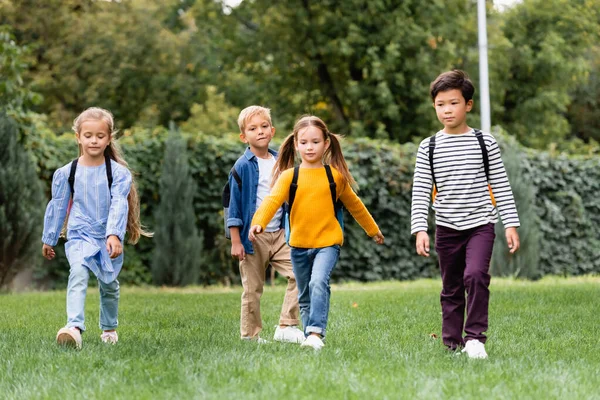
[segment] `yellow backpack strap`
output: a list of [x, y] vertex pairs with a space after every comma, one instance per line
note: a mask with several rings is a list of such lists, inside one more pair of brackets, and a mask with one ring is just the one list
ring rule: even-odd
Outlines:
[[435, 175], [434, 170], [434, 164], [433, 159], [436, 142], [435, 143], [436, 137], [435, 133], [434, 135], [430, 137], [429, 142], [429, 160], [430, 170], [432, 178], [433, 183], [432, 196], [432, 202], [434, 202], [437, 194], [437, 187]]
[[488, 189], [490, 194], [491, 200], [493, 205], [496, 206], [496, 202], [492, 190], [491, 186], [489, 183], [490, 179], [489, 178], [489, 161], [487, 149], [484, 140], [481, 130], [474, 129], [475, 136], [478, 140], [482, 153], [484, 168], [486, 179], [488, 183]]

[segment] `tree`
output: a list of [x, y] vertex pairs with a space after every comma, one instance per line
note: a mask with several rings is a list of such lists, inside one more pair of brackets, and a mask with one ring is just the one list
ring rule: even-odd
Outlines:
[[186, 143], [179, 133], [172, 128], [167, 140], [160, 183], [160, 202], [156, 211], [155, 248], [152, 263], [152, 276], [155, 284], [181, 286], [198, 283], [204, 261], [203, 250], [203, 239], [196, 226], [196, 216], [194, 210], [194, 196], [196, 192], [195, 184], [191, 177], [189, 169]]
[[0, 249], [0, 288], [9, 284], [14, 276], [22, 269], [33, 266], [40, 258], [42, 216], [41, 212], [43, 208], [41, 186], [37, 176], [34, 164], [25, 150], [17, 141], [18, 132], [17, 127], [13, 120], [8, 117], [5, 112], [0, 112], [0, 119], [0, 182], [0, 235], [2, 242]]
[[38, 94], [30, 90], [24, 81], [23, 75], [27, 70], [30, 53], [30, 49], [26, 46], [19, 46], [15, 41], [14, 36], [6, 26], [0, 26], [0, 75], [2, 78], [0, 81], [0, 106], [12, 113], [23, 114], [25, 109], [33, 104], [38, 103], [41, 99]]
[[[315, 113], [323, 117], [334, 131], [355, 136], [387, 138], [404, 142], [427, 136], [439, 127], [429, 96], [429, 85], [439, 73], [452, 68], [466, 68], [476, 79], [477, 53], [477, 26], [475, 5], [465, 0], [433, 1], [408, 0], [401, 2], [363, 0], [339, 1], [288, 0], [275, 2], [263, 0], [242, 3], [231, 12], [229, 26], [237, 26], [237, 36], [233, 43], [226, 42], [225, 57], [230, 57], [223, 64], [238, 86], [239, 97], [245, 101], [268, 105], [288, 128], [300, 114]], [[238, 106], [238, 99], [230, 96], [229, 100]]]
[[508, 11], [503, 29], [506, 37], [513, 44], [509, 52], [499, 56], [511, 59], [511, 67], [505, 89], [506, 93], [504, 103], [505, 112], [501, 117], [501, 124], [522, 143], [530, 147], [546, 148], [552, 143], [561, 143], [571, 135], [571, 127], [566, 114], [576, 89], [586, 83], [591, 64], [586, 58], [590, 46], [597, 40], [600, 33], [598, 17], [598, 1], [570, 0], [528, 0]]

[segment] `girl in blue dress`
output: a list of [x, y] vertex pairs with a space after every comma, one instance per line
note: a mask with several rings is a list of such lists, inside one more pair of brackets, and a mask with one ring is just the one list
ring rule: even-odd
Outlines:
[[119, 284], [117, 277], [123, 265], [123, 240], [127, 231], [129, 243], [135, 244], [141, 236], [153, 236], [140, 225], [139, 201], [132, 175], [114, 140], [114, 121], [111, 112], [100, 108], [89, 108], [76, 118], [73, 126], [79, 146], [79, 158], [58, 169], [53, 176], [52, 197], [45, 211], [42, 252], [44, 257], [50, 260], [55, 257], [54, 249], [67, 218], [65, 251], [70, 265], [70, 272], [67, 289], [67, 325], [59, 330], [56, 339], [58, 344], [82, 348], [81, 333], [85, 331], [84, 318], [84, 306], [90, 270], [97, 277], [100, 291], [100, 315], [101, 341], [114, 344], [119, 340], [116, 330], [118, 323]]

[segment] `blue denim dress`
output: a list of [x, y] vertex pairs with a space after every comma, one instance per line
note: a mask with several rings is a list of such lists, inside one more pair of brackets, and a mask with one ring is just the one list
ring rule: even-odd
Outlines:
[[[109, 235], [117, 235], [123, 244], [127, 222], [128, 208], [127, 198], [131, 187], [132, 177], [128, 169], [112, 160], [113, 187], [109, 190], [105, 164], [89, 167], [78, 165], [75, 176], [73, 201], [67, 226], [67, 242], [65, 246], [66, 254], [70, 264], [81, 263], [95, 274], [101, 282], [110, 283], [116, 279], [123, 265], [123, 254], [114, 259], [110, 258], [106, 246], [106, 240]], [[71, 162], [56, 171], [53, 177], [52, 188], [52, 197], [45, 212], [42, 242], [51, 246], [56, 246], [66, 215], [71, 192], [68, 180]]]

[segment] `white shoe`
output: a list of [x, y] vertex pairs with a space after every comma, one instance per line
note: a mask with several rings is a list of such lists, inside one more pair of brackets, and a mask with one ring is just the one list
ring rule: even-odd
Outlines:
[[259, 344], [266, 344], [271, 343], [265, 339], [264, 339], [257, 335], [258, 336], [252, 337], [243, 337], [240, 339], [247, 341], [254, 341], [258, 343]]
[[118, 336], [116, 331], [111, 331], [109, 332], [105, 331], [101, 334], [101, 338], [102, 342], [112, 344], [116, 344], [118, 341]]
[[276, 341], [294, 343], [300, 343], [304, 342], [305, 338], [304, 333], [299, 329], [295, 326], [286, 326], [284, 329], [277, 325], [273, 340]]
[[75, 327], [62, 327], [58, 332], [56, 337], [56, 341], [58, 345], [69, 347], [73, 347], [79, 350], [82, 348], [82, 340], [81, 333], [79, 329]]
[[485, 350], [484, 344], [478, 340], [473, 339], [466, 342], [465, 347], [461, 352], [466, 352], [469, 358], [476, 359], [486, 359], [488, 356]]
[[310, 335], [302, 342], [301, 347], [310, 347], [317, 351], [322, 349], [324, 346], [324, 344], [322, 340], [319, 336], [315, 335]]

